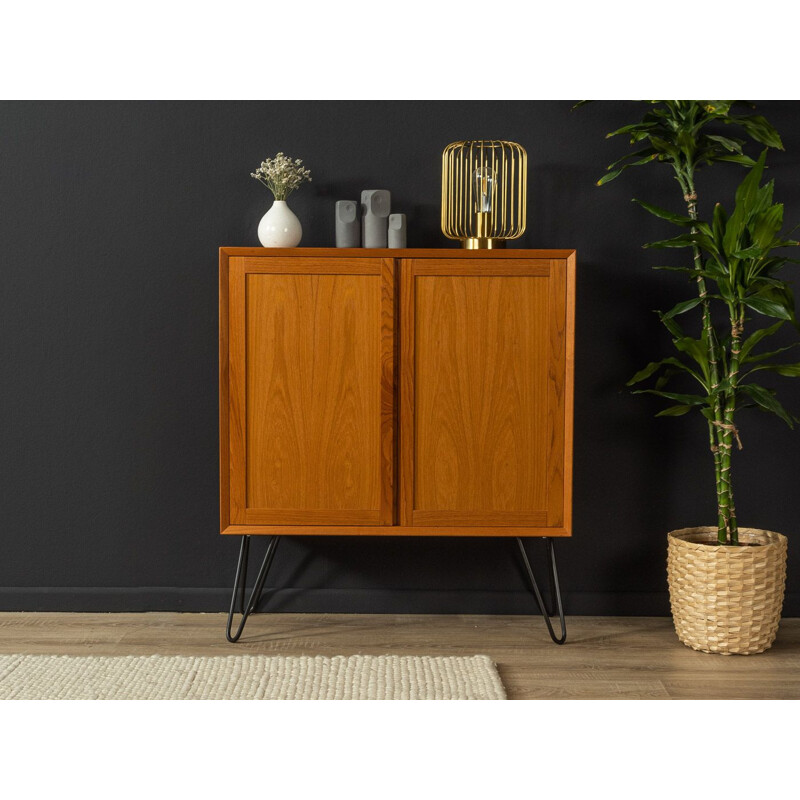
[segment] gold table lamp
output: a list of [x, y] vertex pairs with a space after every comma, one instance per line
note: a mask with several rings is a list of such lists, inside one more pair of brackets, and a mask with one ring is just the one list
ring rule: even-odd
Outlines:
[[526, 224], [527, 153], [519, 144], [500, 140], [456, 141], [445, 148], [442, 159], [442, 231], [447, 238], [461, 240], [465, 249], [489, 249], [505, 247], [505, 240], [519, 238], [524, 233]]

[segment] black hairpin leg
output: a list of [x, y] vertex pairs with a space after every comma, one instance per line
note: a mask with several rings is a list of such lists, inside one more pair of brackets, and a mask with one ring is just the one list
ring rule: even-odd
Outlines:
[[[566, 640], [566, 625], [557, 571], [556, 561], [552, 538], [545, 537], [548, 554], [550, 587], [551, 593], [552, 610], [548, 609], [544, 604], [525, 549], [521, 538], [517, 537], [517, 541], [528, 576], [538, 605], [544, 619], [551, 638], [556, 644], [563, 644]], [[561, 629], [561, 637], [556, 637], [550, 618], [557, 611], [559, 616]]]
[[[270, 537], [264, 559], [260, 568], [251, 594], [246, 606], [244, 601], [247, 577], [247, 572], [250, 542], [250, 535], [244, 535], [242, 540], [226, 630], [226, 637], [228, 641], [234, 643], [239, 639], [249, 616], [255, 609], [260, 601], [267, 574], [273, 561], [278, 542], [279, 536]], [[235, 634], [231, 634], [234, 616], [237, 604], [237, 594], [238, 600], [239, 612], [242, 616]]]

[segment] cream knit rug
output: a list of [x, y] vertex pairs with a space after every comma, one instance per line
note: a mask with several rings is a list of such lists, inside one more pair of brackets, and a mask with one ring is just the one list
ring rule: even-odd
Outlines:
[[187, 699], [341, 700], [355, 699], [426, 700], [499, 700], [507, 697], [494, 664], [486, 655], [443, 657], [421, 656], [279, 656], [243, 655], [220, 657], [152, 656], [103, 657], [96, 656], [0, 655], [0, 699], [69, 699], [158, 700]]

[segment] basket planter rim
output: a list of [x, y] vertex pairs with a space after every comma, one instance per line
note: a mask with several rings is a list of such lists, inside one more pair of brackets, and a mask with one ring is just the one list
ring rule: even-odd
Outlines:
[[[738, 553], [747, 552], [747, 548], [734, 545], [721, 545], [716, 543], [718, 528], [714, 526], [698, 526], [669, 531], [667, 537], [669, 542], [679, 546], [694, 548], [711, 549], [720, 553]], [[756, 544], [763, 547], [785, 547], [788, 543], [787, 537], [781, 533], [764, 529], [748, 528], [739, 527], [740, 541], [744, 541], [750, 544]]]

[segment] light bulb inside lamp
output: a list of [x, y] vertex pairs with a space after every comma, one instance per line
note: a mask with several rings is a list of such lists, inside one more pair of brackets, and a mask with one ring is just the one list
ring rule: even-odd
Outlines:
[[475, 202], [475, 212], [472, 242], [477, 248], [491, 247], [491, 240], [493, 233], [493, 203], [496, 186], [496, 172], [484, 162], [476, 168], [473, 174], [473, 186]]
[[476, 202], [476, 212], [479, 213], [491, 212], [495, 179], [495, 171], [486, 165], [481, 165], [475, 171], [473, 177], [475, 198]]

